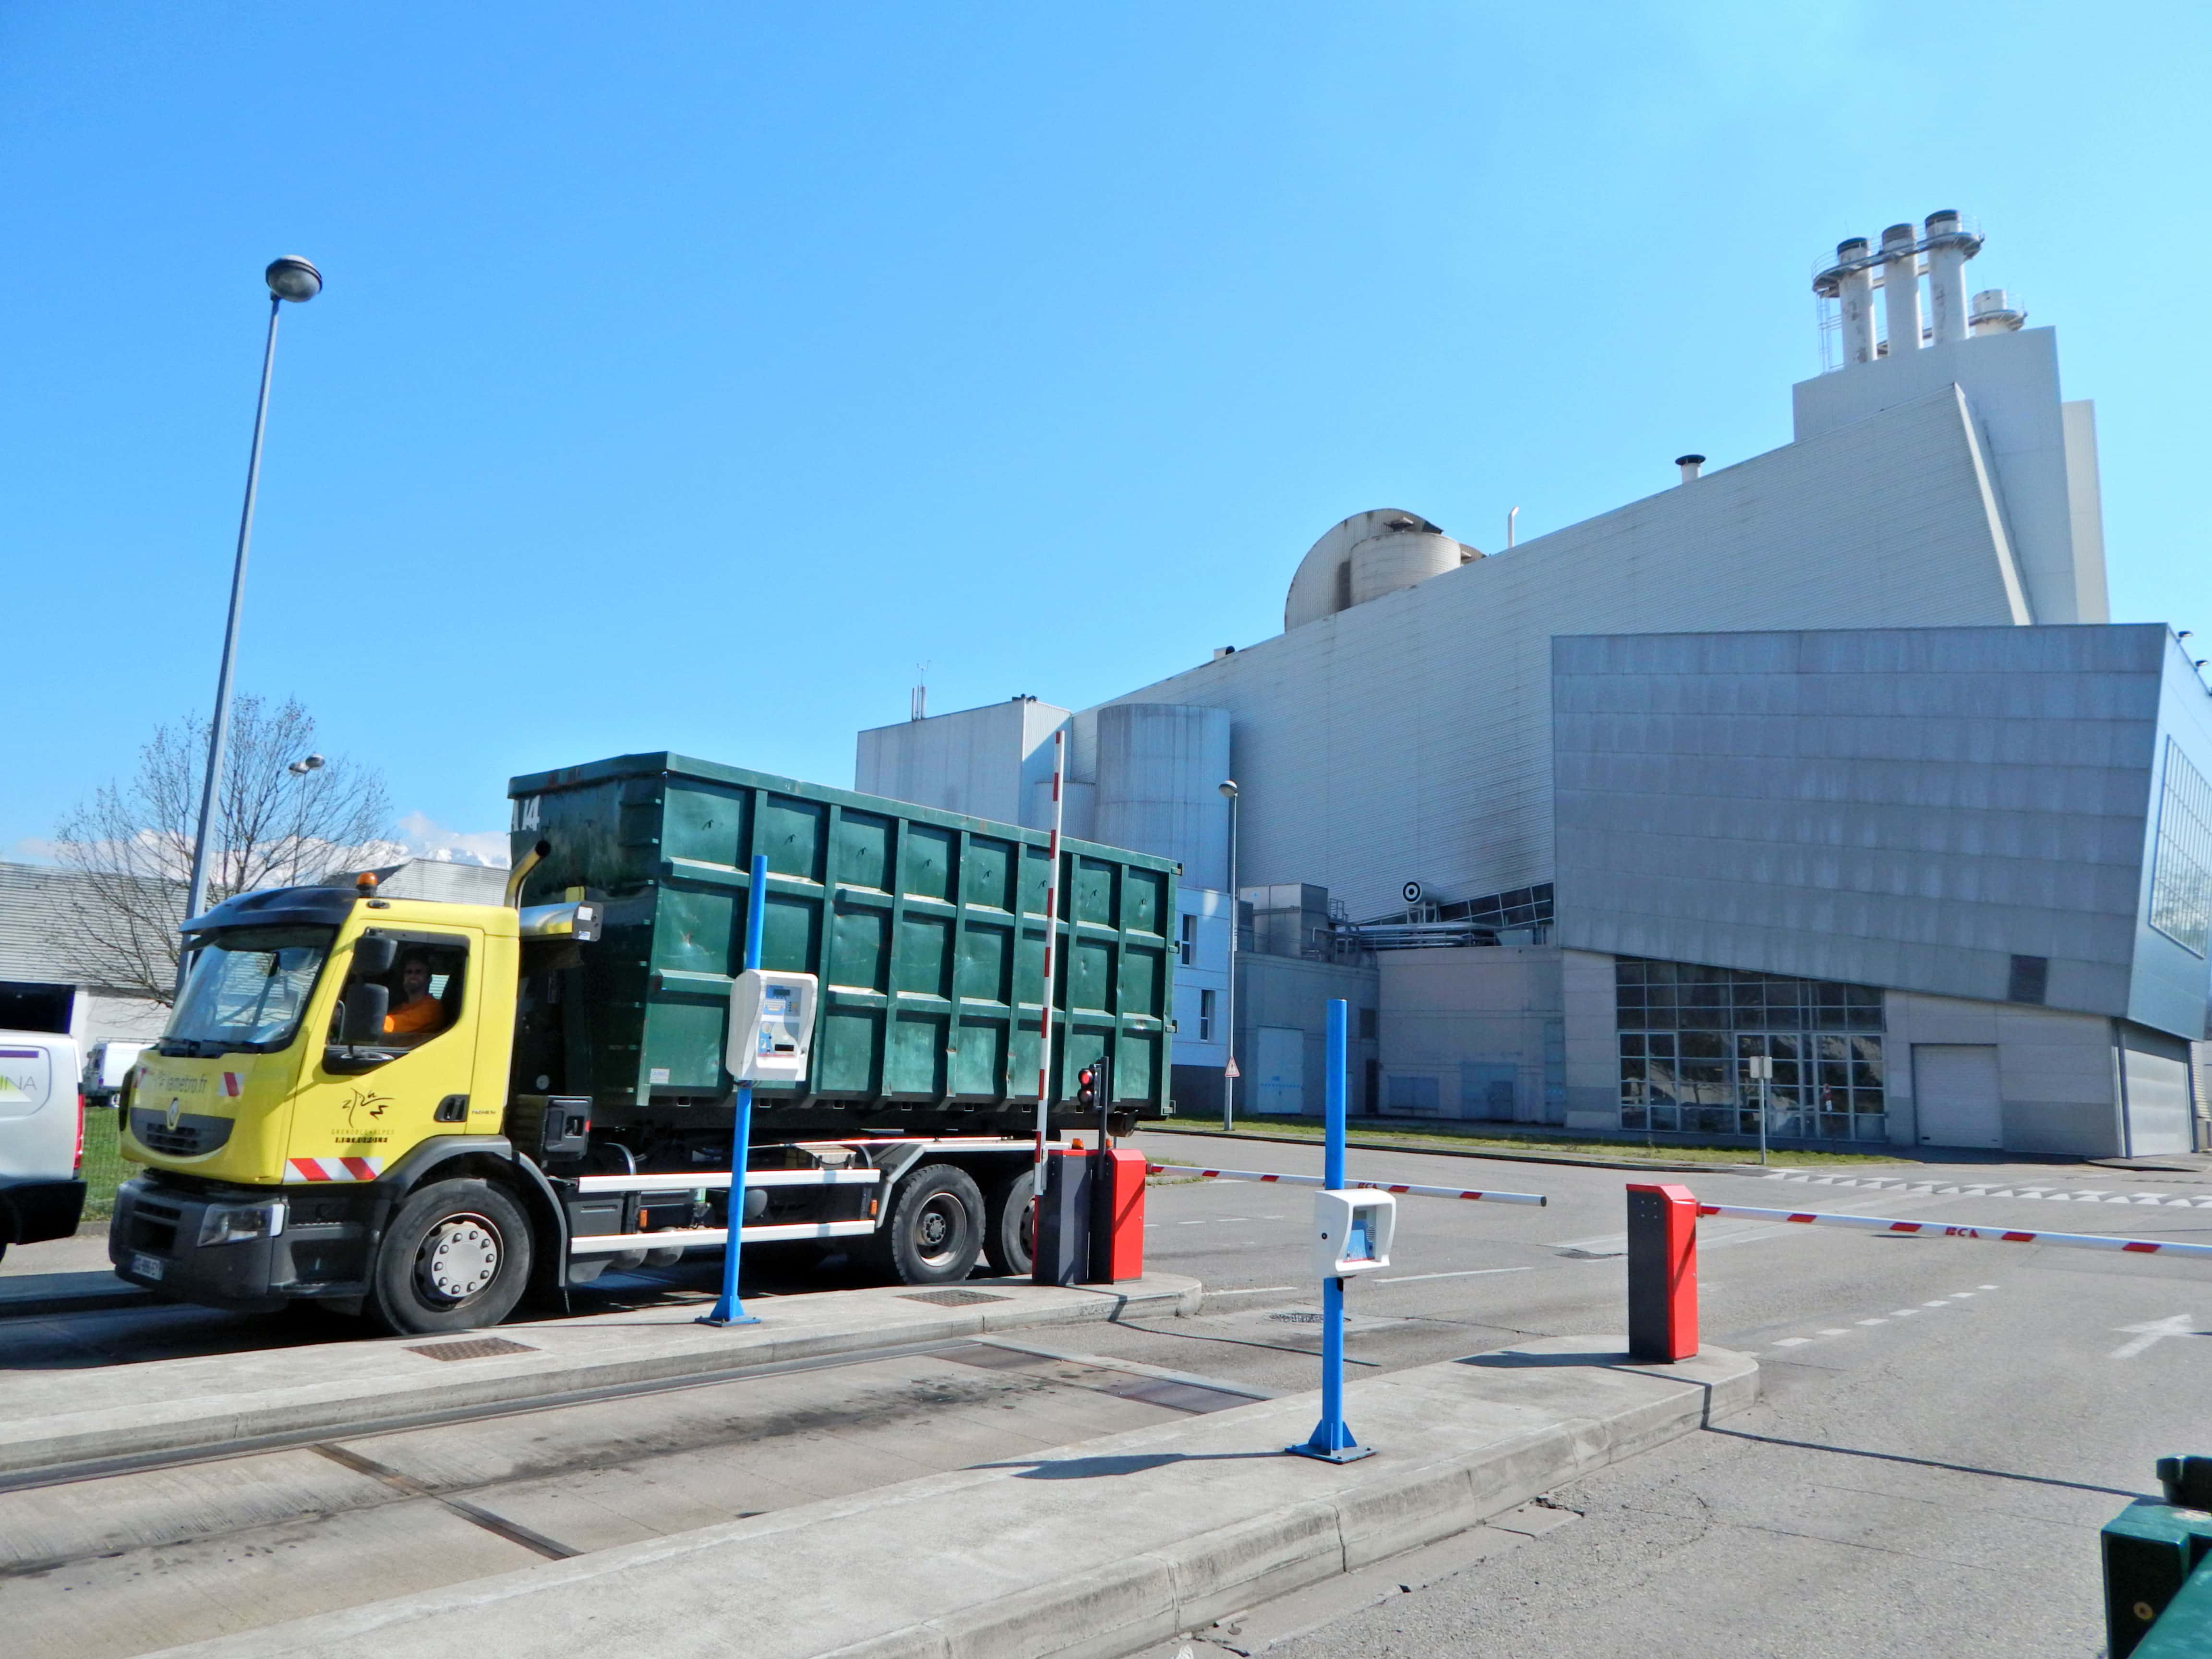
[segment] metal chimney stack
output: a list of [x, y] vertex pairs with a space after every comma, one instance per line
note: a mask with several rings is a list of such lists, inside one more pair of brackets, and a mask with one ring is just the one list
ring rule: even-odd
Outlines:
[[1844, 367], [1857, 367], [1875, 362], [1877, 352], [1869, 245], [1866, 238], [1851, 238], [1837, 246], [1838, 275], [1836, 285], [1841, 314]]
[[1888, 356], [1920, 349], [1922, 328], [1918, 276], [1917, 240], [1914, 226], [1908, 222], [1887, 227], [1882, 234], [1883, 283]]
[[1958, 212], [1946, 209], [1928, 216], [1925, 225], [1932, 316], [1931, 343], [1942, 344], [1967, 339], [1969, 312], [1964, 272], [1965, 263], [1979, 252], [1982, 238], [1963, 228]]
[[1680, 471], [1680, 483], [1685, 484], [1698, 479], [1706, 458], [1700, 454], [1686, 454], [1676, 458], [1676, 463]]

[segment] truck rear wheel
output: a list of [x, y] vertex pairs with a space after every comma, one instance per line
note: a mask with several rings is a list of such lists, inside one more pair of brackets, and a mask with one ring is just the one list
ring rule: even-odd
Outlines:
[[983, 1251], [994, 1272], [1002, 1276], [1027, 1277], [1032, 1272], [1036, 1182], [1035, 1170], [1031, 1167], [1012, 1180], [996, 1184], [988, 1197]]
[[497, 1325], [512, 1312], [527, 1286], [532, 1255], [529, 1224], [519, 1205], [501, 1188], [480, 1178], [434, 1182], [410, 1196], [384, 1234], [371, 1278], [368, 1310], [378, 1323], [397, 1334], [434, 1334]]
[[900, 1185], [878, 1246], [896, 1279], [909, 1285], [939, 1285], [964, 1280], [974, 1268], [982, 1244], [984, 1206], [977, 1184], [964, 1171], [951, 1164], [932, 1164], [922, 1166]]

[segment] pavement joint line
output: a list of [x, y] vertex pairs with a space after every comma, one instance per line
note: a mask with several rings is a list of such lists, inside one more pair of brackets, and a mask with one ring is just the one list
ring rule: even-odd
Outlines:
[[307, 1449], [343, 1467], [372, 1478], [407, 1496], [431, 1501], [471, 1523], [552, 1561], [571, 1559], [584, 1553], [464, 1499], [441, 1494], [403, 1474], [343, 1446], [319, 1441], [308, 1446]]

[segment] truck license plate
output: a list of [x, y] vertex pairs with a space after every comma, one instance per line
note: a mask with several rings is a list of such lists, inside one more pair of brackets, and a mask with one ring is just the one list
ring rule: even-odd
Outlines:
[[162, 1258], [143, 1253], [132, 1253], [131, 1263], [133, 1272], [145, 1278], [159, 1279], [164, 1277], [167, 1263]]

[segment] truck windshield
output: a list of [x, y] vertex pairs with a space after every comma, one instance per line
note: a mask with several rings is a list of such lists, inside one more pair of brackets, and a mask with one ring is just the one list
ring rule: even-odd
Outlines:
[[273, 1051], [287, 1046], [296, 1030], [334, 936], [334, 929], [311, 927], [241, 928], [215, 935], [200, 946], [161, 1045], [165, 1052], [211, 1054], [241, 1050]]

